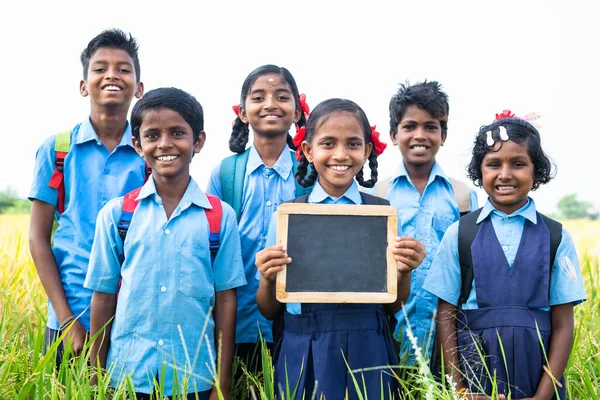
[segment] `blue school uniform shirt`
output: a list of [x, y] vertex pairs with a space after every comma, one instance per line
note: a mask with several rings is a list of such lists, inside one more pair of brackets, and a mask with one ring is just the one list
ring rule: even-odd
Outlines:
[[[433, 258], [444, 235], [449, 226], [460, 218], [460, 212], [449, 180], [436, 160], [431, 171], [427, 185], [421, 195], [412, 182], [403, 162], [391, 178], [389, 190], [386, 197], [398, 211], [398, 229], [399, 235], [412, 237], [424, 244], [426, 251], [426, 257], [420, 265], [412, 273], [410, 295], [404, 306], [396, 315], [398, 322], [395, 333], [401, 340], [403, 353], [407, 351], [409, 342], [406, 338], [406, 317], [410, 322], [410, 327], [420, 346], [427, 354], [431, 351], [434, 335], [434, 325], [433, 316], [437, 306], [437, 298], [422, 288]], [[472, 211], [478, 208], [477, 193], [473, 190], [469, 190]], [[411, 355], [408, 361], [412, 361]]]
[[[272, 343], [272, 322], [264, 318], [260, 313], [256, 304], [256, 295], [258, 288], [258, 283], [253, 278], [256, 272], [255, 261], [255, 254], [265, 247], [269, 225], [271, 217], [279, 204], [295, 198], [295, 182], [292, 170], [293, 166], [292, 159], [293, 153], [286, 146], [273, 167], [269, 167], [264, 164], [256, 148], [252, 146], [249, 154], [244, 182], [244, 189], [239, 227], [244, 267], [248, 284], [244, 287], [238, 289], [238, 304], [236, 330], [236, 343], [257, 343], [259, 339], [259, 328], [264, 340]], [[222, 198], [222, 191], [219, 165], [212, 172], [206, 193]]]
[[[357, 182], [353, 181], [352, 185], [348, 189], [343, 196], [337, 198], [327, 194], [317, 180], [312, 191], [308, 198], [308, 203], [313, 204], [363, 204], [362, 195], [361, 197]], [[277, 245], [276, 241], [277, 219], [274, 214], [269, 227], [266, 247]], [[301, 314], [301, 303], [286, 303], [286, 309], [289, 313], [297, 315]], [[260, 272], [255, 269], [255, 275], [257, 284], [260, 280]]]
[[[91, 291], [83, 287], [94, 236], [96, 218], [100, 210], [109, 200], [127, 193], [143, 184], [145, 175], [145, 164], [132, 146], [132, 136], [129, 122], [118, 146], [110, 154], [105, 146], [98, 138], [89, 119], [72, 129], [71, 140], [71, 148], [64, 162], [65, 210], [61, 216], [56, 210], [55, 218], [59, 221], [59, 225], [53, 237], [53, 252], [59, 271], [61, 280], [70, 309], [85, 329], [89, 331]], [[48, 186], [55, 168], [55, 135], [44, 141], [37, 151], [33, 182], [28, 198], [32, 200], [39, 200], [52, 205], [57, 205], [58, 190]], [[59, 330], [59, 321], [49, 301], [47, 326], [52, 329]]]
[[[455, 306], [460, 306], [464, 309], [477, 309], [476, 284], [474, 279], [470, 294], [465, 304], [458, 305], [461, 288], [461, 279], [458, 246], [458, 222], [451, 225], [441, 243], [424, 285], [424, 289], [441, 299]], [[549, 306], [571, 303], [575, 305], [586, 299], [585, 290], [575, 246], [571, 237], [567, 230], [563, 228], [561, 241], [558, 247], [554, 263], [551, 268]], [[537, 223], [536, 207], [533, 199], [529, 198], [527, 203], [523, 207], [509, 215], [495, 208], [488, 199], [485, 204], [477, 221], [478, 224], [489, 215], [498, 240], [505, 254], [508, 263], [511, 268], [517, 254], [526, 218], [533, 223]], [[547, 307], [540, 310], [549, 310]]]
[[123, 197], [108, 203], [99, 214], [85, 287], [94, 291], [106, 293], [117, 293], [119, 280], [122, 278], [107, 359], [107, 367], [115, 366], [110, 380], [111, 386], [118, 387], [129, 373], [137, 392], [151, 393], [153, 389], [153, 378], [162, 376], [162, 367], [166, 369], [163, 383], [166, 396], [173, 394], [173, 373], [177, 375], [180, 394], [183, 389], [184, 376], [189, 380], [188, 391], [203, 391], [211, 389], [216, 357], [214, 337], [214, 323], [211, 312], [217, 292], [235, 288], [245, 284], [235, 212], [224, 202], [220, 232], [221, 246], [211, 267], [209, 245], [209, 226], [204, 210], [212, 208], [206, 196], [192, 178], [177, 207], [168, 221], [152, 177], [139, 192], [140, 203], [134, 212], [124, 246], [117, 228], [122, 209]]

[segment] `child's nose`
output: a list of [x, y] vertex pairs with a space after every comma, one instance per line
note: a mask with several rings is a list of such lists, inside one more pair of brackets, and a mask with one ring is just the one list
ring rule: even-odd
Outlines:
[[334, 151], [334, 158], [338, 160], [342, 160], [346, 159], [348, 155], [344, 146], [336, 146], [336, 147]]
[[172, 143], [171, 137], [172, 136], [167, 133], [161, 135], [159, 140], [158, 145], [161, 148], [166, 148], [171, 147]]
[[500, 169], [499, 174], [499, 178], [502, 179], [509, 179], [512, 175], [512, 168], [508, 165], [503, 165]]
[[265, 99], [265, 108], [268, 109], [272, 109], [276, 107], [276, 98], [273, 96], [267, 96]]

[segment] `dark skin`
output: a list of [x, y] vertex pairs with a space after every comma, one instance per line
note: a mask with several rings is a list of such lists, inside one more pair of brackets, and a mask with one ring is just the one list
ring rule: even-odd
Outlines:
[[[548, 353], [549, 368], [557, 379], [562, 376], [569, 358], [573, 343], [574, 326], [573, 311], [573, 305], [569, 303], [551, 307], [552, 331]], [[440, 299], [439, 298], [436, 325], [437, 330], [436, 335], [437, 340], [441, 345], [444, 356], [445, 370], [450, 371], [454, 382], [457, 382], [457, 390], [465, 387], [458, 365], [457, 341], [456, 334], [457, 329], [456, 320], [457, 307]], [[544, 373], [538, 386], [535, 396], [527, 399], [540, 400], [551, 400], [555, 393], [554, 384], [548, 373]], [[467, 395], [469, 399], [487, 399], [490, 397], [483, 395]], [[500, 395], [497, 399], [505, 399], [504, 395]]]
[[[144, 84], [138, 81], [133, 67], [134, 61], [123, 50], [108, 48], [100, 48], [91, 57], [86, 79], [80, 81], [80, 94], [84, 97], [90, 97], [90, 120], [99, 140], [103, 142], [108, 151], [112, 152], [122, 139], [127, 123], [127, 114], [133, 97], [141, 98]], [[51, 247], [51, 237], [55, 206], [38, 200], [33, 200], [30, 224], [29, 244], [30, 250], [38, 275], [50, 302], [60, 322], [73, 315], [66, 298], [59, 272]], [[82, 350], [88, 334], [79, 322], [75, 320], [62, 342], [72, 341], [72, 351], [77, 355]], [[120, 92], [109, 92], [105, 90], [107, 85], [115, 85], [121, 88]]]

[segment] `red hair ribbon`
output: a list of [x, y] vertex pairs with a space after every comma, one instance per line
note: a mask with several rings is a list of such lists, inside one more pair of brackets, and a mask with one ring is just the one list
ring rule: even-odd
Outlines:
[[235, 114], [239, 117], [239, 113], [240, 105], [233, 105], [232, 108]]
[[304, 126], [303, 127], [297, 128], [297, 130], [296, 134], [293, 139], [293, 144], [297, 147], [296, 154], [296, 158], [299, 162], [301, 159], [302, 152], [301, 145], [302, 143], [305, 139], [306, 134], [306, 130]]
[[503, 110], [503, 112], [499, 114], [496, 114], [495, 122], [496, 121], [497, 121], [504, 118], [515, 118], [516, 116], [509, 110]]
[[387, 144], [381, 141], [380, 138], [380, 133], [376, 131], [376, 125], [371, 127], [371, 142], [373, 143], [373, 147], [377, 156], [381, 155], [386, 148]]
[[306, 102], [306, 95], [304, 94], [300, 94], [299, 97], [299, 106], [304, 114], [304, 115], [307, 120], [310, 112], [310, 109], [307, 103]]

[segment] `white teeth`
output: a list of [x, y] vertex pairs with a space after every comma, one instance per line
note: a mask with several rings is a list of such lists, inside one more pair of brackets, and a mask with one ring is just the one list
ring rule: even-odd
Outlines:
[[511, 190], [516, 189], [516, 186], [498, 186], [498, 190]]
[[334, 165], [336, 166], [331, 166], [331, 168], [337, 171], [345, 171], [350, 167], [348, 166], [342, 166]]
[[174, 155], [173, 155], [170, 155], [166, 156], [160, 156], [156, 158], [160, 161], [170, 161], [174, 160], [179, 157]]
[[416, 150], [426, 150], [426, 147], [424, 146], [413, 146], [413, 149]]
[[114, 85], [111, 85], [104, 87], [104, 90], [111, 91], [119, 91], [123, 90], [119, 87]]

